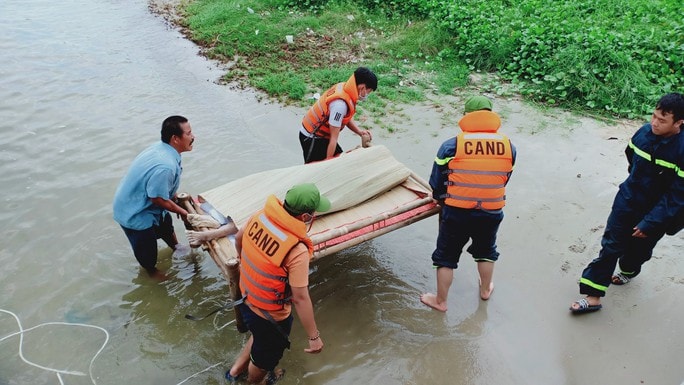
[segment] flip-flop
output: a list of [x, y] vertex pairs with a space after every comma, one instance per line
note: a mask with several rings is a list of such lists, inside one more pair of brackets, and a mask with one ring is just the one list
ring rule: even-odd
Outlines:
[[600, 310], [603, 306], [601, 304], [595, 305], [590, 305], [586, 298], [582, 298], [574, 303], [579, 305], [578, 308], [573, 308], [572, 306], [568, 309], [574, 314], [580, 314], [592, 312]]
[[243, 372], [236, 376], [232, 376], [229, 369], [225, 374], [225, 380], [226, 378], [228, 384], [230, 385], [234, 385], [238, 382], [242, 380], [246, 380], [247, 378], [247, 371]]
[[285, 374], [285, 369], [282, 369], [278, 368], [280, 369], [275, 369], [272, 371], [268, 372], [266, 376], [265, 383], [267, 385], [273, 385], [281, 379]]
[[623, 273], [619, 272], [617, 273], [611, 277], [611, 283], [615, 285], [622, 285], [626, 284], [630, 282], [630, 278], [626, 276]]

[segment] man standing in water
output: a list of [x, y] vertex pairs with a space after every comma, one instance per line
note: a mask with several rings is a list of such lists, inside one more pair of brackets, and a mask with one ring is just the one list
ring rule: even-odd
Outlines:
[[463, 246], [472, 238], [472, 243], [467, 250], [477, 263], [480, 284], [479, 291], [482, 300], [488, 300], [492, 293], [494, 264], [499, 256], [496, 245], [497, 232], [504, 215], [502, 209], [505, 204], [505, 187], [512, 172], [516, 154], [515, 148], [506, 136], [497, 132], [502, 123], [499, 116], [492, 111], [492, 102], [484, 96], [473, 96], [465, 102], [465, 115], [458, 123], [463, 132], [444, 142], [438, 151], [430, 178], [430, 184], [433, 190], [433, 197], [439, 201], [442, 208], [436, 248], [432, 255], [433, 264], [437, 270], [437, 294], [427, 293], [420, 297], [423, 304], [446, 313], [448, 292], [453, 280], [453, 270], [457, 268]]
[[163, 121], [161, 131], [161, 141], [150, 146], [137, 156], [119, 185], [115, 194], [113, 206], [114, 219], [121, 226], [129, 241], [138, 262], [154, 279], [165, 280], [167, 276], [156, 268], [157, 256], [157, 239], [161, 238], [166, 244], [174, 250], [174, 255], [185, 255], [191, 250], [188, 246], [179, 244], [175, 233], [170, 212], [177, 213], [186, 223], [188, 212], [175, 202], [176, 194], [179, 187], [182, 169], [180, 153], [192, 150], [194, 141], [191, 125], [184, 116], [170, 116]]
[[[632, 137], [625, 151], [629, 166], [627, 179], [619, 186], [603, 236], [599, 256], [584, 269], [579, 285], [580, 293], [587, 296], [571, 304], [570, 311], [575, 314], [597, 311], [602, 308], [601, 300], [610, 284], [623, 285], [640, 274], [643, 264], [651, 258], [653, 249], [664, 234], [674, 235], [684, 227], [684, 136], [681, 132], [684, 122], [684, 95], [676, 93], [665, 94], [657, 103], [650, 124], [643, 125]], [[619, 271], [614, 272], [617, 264]]]
[[246, 373], [248, 384], [261, 384], [264, 379], [266, 384], [272, 384], [284, 374], [283, 370], [276, 370], [276, 366], [282, 357], [285, 349], [290, 347], [289, 337], [293, 321], [292, 304], [308, 337], [308, 348], [303, 350], [308, 353], [320, 353], [324, 345], [315, 322], [313, 308], [308, 289], [309, 262], [313, 252], [313, 245], [307, 234], [307, 225], [312, 223], [315, 213], [329, 211], [331, 204], [313, 183], [295, 185], [287, 192], [283, 203], [274, 194], [268, 197], [264, 208], [251, 217], [247, 224], [241, 228], [236, 237], [236, 246], [240, 259], [240, 288], [245, 302], [239, 305], [244, 322], [252, 334], [230, 370], [224, 375], [230, 384], [236, 383], [238, 377]]
[[377, 89], [377, 77], [369, 68], [359, 67], [346, 82], [336, 84], [322, 94], [309, 110], [303, 119], [299, 135], [300, 144], [303, 152], [304, 162], [308, 163], [332, 158], [343, 152], [338, 143], [339, 134], [343, 128], [347, 127], [366, 141], [370, 141], [372, 137], [369, 130], [360, 130], [353, 119], [356, 111], [356, 105]]

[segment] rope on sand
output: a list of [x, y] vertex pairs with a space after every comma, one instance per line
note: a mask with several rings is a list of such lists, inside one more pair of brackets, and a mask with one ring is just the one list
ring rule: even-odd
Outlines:
[[19, 335], [19, 355], [22, 360], [29, 365], [48, 371], [56, 373], [61, 385], [64, 384], [62, 377], [63, 374], [82, 376], [86, 376], [85, 373], [78, 371], [72, 371], [47, 367], [33, 362], [25, 358], [23, 354], [23, 342], [24, 334], [31, 331], [47, 325], [60, 325], [92, 328], [102, 331], [105, 335], [105, 341], [97, 352], [90, 361], [88, 373], [93, 384], [97, 384], [92, 372], [94, 361], [103, 350], [109, 339], [109, 335], [106, 330], [98, 326], [78, 323], [56, 322], [51, 322], [43, 323], [27, 329], [24, 329], [18, 316], [14, 313], [4, 309], [0, 309], [0, 312], [8, 314], [14, 317], [18, 326], [19, 331], [8, 335], [0, 339], [0, 342], [14, 336]]

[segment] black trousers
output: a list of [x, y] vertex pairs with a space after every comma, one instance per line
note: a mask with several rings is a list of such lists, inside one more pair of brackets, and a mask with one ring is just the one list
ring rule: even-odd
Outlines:
[[[302, 150], [304, 161], [304, 163], [309, 163], [326, 159], [327, 155], [327, 148], [330, 142], [329, 139], [317, 136], [313, 138], [306, 136], [300, 132], [299, 135], [299, 139]], [[337, 155], [343, 152], [342, 148], [337, 143], [334, 155]]]
[[631, 235], [634, 231], [633, 229], [643, 217], [643, 212], [638, 212], [618, 204], [614, 204], [608, 219], [601, 243], [601, 248], [598, 258], [594, 259], [583, 271], [579, 286], [581, 294], [600, 297], [605, 296], [607, 288], [611, 283], [611, 278], [617, 265], [620, 272], [630, 278], [636, 277], [641, 271], [643, 264], [651, 259], [653, 250], [658, 242], [664, 235], [663, 231], [651, 234], [646, 238], [638, 238]]
[[157, 254], [157, 239], [161, 239], [171, 248], [175, 247], [176, 243], [172, 219], [169, 213], [165, 212], [158, 226], [154, 225], [148, 229], [140, 230], [131, 229], [121, 226], [128, 239], [136, 258], [140, 265], [149, 272], [153, 272], [156, 270]]

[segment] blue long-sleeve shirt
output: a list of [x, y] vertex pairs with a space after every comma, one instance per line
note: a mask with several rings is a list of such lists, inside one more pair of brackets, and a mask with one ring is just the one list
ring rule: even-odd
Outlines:
[[620, 186], [614, 205], [620, 205], [622, 209], [628, 209], [643, 215], [643, 219], [637, 224], [637, 228], [646, 234], [662, 232], [669, 228], [677, 221], [681, 224], [684, 213], [684, 134], [680, 133], [666, 138], [654, 134], [650, 124], [645, 124], [632, 137], [628, 146], [625, 151], [629, 165], [629, 176]]

